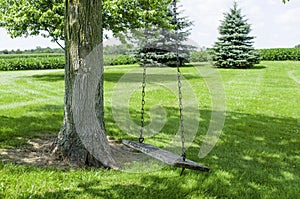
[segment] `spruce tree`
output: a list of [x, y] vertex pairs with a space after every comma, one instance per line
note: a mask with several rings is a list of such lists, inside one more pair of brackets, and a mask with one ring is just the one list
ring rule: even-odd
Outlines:
[[214, 45], [213, 50], [215, 65], [221, 68], [251, 68], [255, 64], [259, 63], [259, 55], [252, 45], [254, 37], [248, 35], [251, 31], [250, 25], [241, 13], [241, 9], [239, 9], [237, 4], [238, 3], [234, 2], [233, 8], [231, 8], [229, 13], [224, 13], [225, 19], [220, 23], [219, 30], [220, 36]]
[[174, 5], [172, 4], [166, 14], [169, 20], [168, 22], [170, 26], [169, 28], [162, 28], [158, 26], [153, 25], [149, 26], [144, 39], [139, 41], [140, 43], [142, 40], [142, 44], [139, 45], [140, 47], [137, 53], [140, 61], [141, 62], [147, 65], [156, 66], [176, 66], [177, 62], [177, 57], [176, 55], [178, 47], [179, 63], [180, 66], [184, 65], [184, 63], [189, 62], [189, 53], [196, 48], [191, 45], [185, 44], [191, 31], [190, 27], [193, 23], [186, 17], [181, 17], [179, 12], [174, 12]]

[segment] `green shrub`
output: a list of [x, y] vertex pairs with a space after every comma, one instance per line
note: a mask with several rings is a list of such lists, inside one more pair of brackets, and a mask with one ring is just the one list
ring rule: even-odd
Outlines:
[[192, 51], [190, 54], [190, 62], [207, 62], [209, 60], [209, 56], [207, 51], [201, 50], [199, 51]]
[[110, 64], [108, 65], [121, 65], [134, 64], [138, 62], [136, 61], [135, 57], [131, 56], [127, 54], [125, 55], [120, 55], [116, 57], [114, 58], [116, 59], [111, 60]]
[[111, 65], [112, 62], [120, 56], [121, 55], [117, 55], [111, 54], [109, 55], [104, 55], [103, 57], [104, 61], [104, 65], [107, 66]]
[[273, 48], [271, 49], [263, 49], [259, 50], [260, 55], [262, 60], [271, 61], [282, 61], [286, 60], [295, 61], [300, 61], [300, 48]]

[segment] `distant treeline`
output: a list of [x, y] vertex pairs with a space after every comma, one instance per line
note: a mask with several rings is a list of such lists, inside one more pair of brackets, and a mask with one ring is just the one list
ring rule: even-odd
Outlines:
[[36, 47], [36, 49], [20, 50], [21, 49], [13, 50], [4, 50], [0, 51], [0, 54], [46, 54], [53, 53], [60, 54], [64, 53], [64, 50], [61, 48], [49, 48], [51, 47], [44, 48], [40, 47]]

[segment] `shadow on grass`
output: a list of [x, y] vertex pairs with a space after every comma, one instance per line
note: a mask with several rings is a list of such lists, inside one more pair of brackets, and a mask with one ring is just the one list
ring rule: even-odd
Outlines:
[[[198, 154], [207, 129], [207, 125], [211, 114], [209, 110], [201, 110], [201, 117], [205, 120], [200, 123], [200, 131], [197, 137], [193, 142], [200, 147], [190, 147], [187, 152], [187, 157], [195, 161], [209, 166], [213, 171], [209, 174], [202, 174], [192, 171], [187, 171], [187, 175], [194, 179], [200, 178], [196, 188], [184, 188], [175, 186], [171, 186], [165, 189], [161, 189], [155, 185], [148, 187], [149, 191], [140, 190], [145, 197], [152, 194], [148, 192], [157, 192], [157, 196], [160, 197], [160, 191], [166, 192], [170, 189], [177, 190], [179, 195], [173, 195], [176, 193], [168, 193], [171, 198], [187, 196], [181, 193], [188, 189], [189, 195], [204, 191], [208, 197], [231, 198], [297, 198], [300, 191], [300, 172], [298, 168], [300, 164], [300, 124], [298, 119], [286, 117], [270, 117], [258, 114], [249, 114], [234, 112], [227, 112], [225, 128], [217, 144], [208, 156], [203, 159], [198, 159]], [[161, 177], [160, 182], [168, 181], [171, 179]], [[146, 180], [156, 182], [156, 179], [149, 178], [145, 177]], [[121, 188], [119, 186], [115, 187], [113, 186], [111, 192], [118, 194], [112, 190]], [[123, 186], [123, 192], [126, 192], [126, 186]], [[138, 192], [140, 187], [134, 187]], [[198, 175], [206, 177], [199, 177]], [[137, 198], [143, 198], [142, 196]]]
[[233, 70], [237, 71], [239, 70], [243, 71], [246, 70], [258, 70], [265, 69], [268, 67], [261, 65], [256, 65], [250, 68], [219, 68], [217, 69], [228, 70]]
[[268, 67], [261, 65], [260, 65], [256, 65], [250, 69], [264, 69]]
[[[21, 77], [24, 78], [28, 78], [33, 79], [39, 81], [49, 81], [47, 82], [63, 81], [64, 79], [64, 74], [58, 73], [50, 73], [46, 74], [38, 75], [27, 76]], [[177, 79], [177, 73], [174, 68], [174, 74], [147, 74], [147, 79], [149, 79], [155, 81], [163, 81], [172, 82], [176, 83]], [[110, 82], [118, 82], [126, 72], [122, 73], [118, 73], [107, 71], [104, 75], [104, 80]], [[129, 70], [128, 73], [129, 74], [127, 77], [125, 82], [142, 82], [142, 73], [134, 72]], [[187, 79], [195, 79], [202, 78], [196, 75], [184, 74], [185, 73], [181, 74]], [[169, 70], [171, 69], [169, 68], [165, 68]], [[193, 66], [195, 65], [190, 65]]]
[[[172, 177], [166, 178], [153, 175], [147, 175], [147, 173], [145, 177], [139, 176], [136, 180], [138, 181], [133, 181], [127, 184], [121, 184], [117, 182], [112, 185], [106, 186], [104, 184], [111, 184], [111, 182], [105, 182], [105, 179], [78, 183], [77, 186], [74, 186], [70, 189], [51, 192], [47, 192], [42, 195], [34, 195], [31, 197], [40, 199], [53, 198], [80, 198], [80, 196], [84, 196], [84, 198], [101, 198], [105, 199], [107, 198], [111, 199], [124, 198], [124, 199], [139, 198], [143, 199], [146, 198], [189, 198], [190, 190], [184, 188], [184, 184], [189, 179], [186, 177]], [[201, 187], [197, 187], [198, 191], [197, 195], [192, 194], [198, 198], [204, 195], [203, 191], [199, 189]], [[25, 196], [22, 198], [26, 198], [29, 196]]]
[[[174, 82], [174, 86], [176, 84], [177, 80], [177, 73], [178, 72], [174, 71], [174, 74], [147, 74], [147, 80], [150, 80], [154, 82]], [[125, 73], [112, 73], [108, 72], [104, 74], [104, 80], [110, 82], [114, 82], [114, 83], [118, 82], [122, 78]], [[122, 80], [125, 82], [142, 82], [142, 73], [138, 73], [130, 72], [126, 74], [126, 81], [124, 81], [125, 79]], [[202, 78], [198, 76], [200, 75], [196, 75], [186, 74], [182, 73], [182, 76], [186, 78], [187, 80], [192, 79], [200, 79]]]
[[[50, 81], [48, 82], [63, 81], [64, 79], [64, 74], [58, 73], [48, 73], [50, 74], [37, 75], [33, 75], [26, 78], [30, 78], [40, 81]], [[24, 78], [23, 76], [22, 78]]]
[[[300, 164], [300, 131], [299, 120], [294, 118], [280, 117], [272, 117], [256, 114], [249, 114], [234, 112], [227, 112], [225, 128], [217, 144], [208, 156], [203, 159], [198, 159], [198, 152], [208, 127], [207, 125], [211, 114], [210, 110], [201, 110], [201, 115], [202, 119], [200, 129], [193, 145], [187, 151], [188, 158], [211, 167], [212, 173], [201, 173], [194, 171], [186, 170], [183, 177], [175, 176], [174, 171], [179, 174], [181, 169], [163, 169], [163, 176], [153, 173], [132, 174], [134, 180], [129, 183], [123, 184], [118, 181], [124, 176], [131, 174], [118, 173], [121, 177], [115, 177], [116, 181], [112, 183], [110, 177], [105, 175], [100, 180], [90, 181], [80, 181], [76, 186], [69, 189], [51, 190], [39, 195], [33, 195], [32, 198], [62, 198], [79, 197], [82, 195], [92, 198], [198, 198], [205, 197], [228, 198], [297, 198], [300, 191], [299, 180], [300, 172], [298, 168]], [[6, 118], [2, 117], [1, 121], [4, 119], [3, 125], [8, 122], [11, 125], [5, 127], [21, 132], [28, 124], [34, 125], [30, 131], [45, 129], [45, 125], [49, 124], [49, 120], [40, 119], [37, 117], [26, 117], [10, 122], [11, 118]], [[112, 117], [106, 118], [108, 132], [112, 128], [116, 128]], [[14, 136], [23, 136], [13, 134], [6, 139], [14, 139]], [[57, 117], [56, 121], [59, 125], [62, 120]], [[14, 127], [13, 123], [21, 122], [18, 126]], [[112, 111], [108, 108], [106, 112]]]
[[17, 118], [12, 117], [0, 116], [0, 146], [8, 148], [15, 147], [19, 147], [23, 145], [26, 145], [29, 138], [37, 137], [43, 134], [53, 134], [58, 132], [61, 126], [63, 119], [63, 106], [51, 105], [45, 105], [30, 110], [33, 116], [27, 116], [15, 117]]

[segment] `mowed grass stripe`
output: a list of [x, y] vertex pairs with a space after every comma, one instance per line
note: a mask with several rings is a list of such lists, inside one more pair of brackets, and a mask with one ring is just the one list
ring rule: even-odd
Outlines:
[[[9, 109], [23, 107], [28, 105], [39, 104], [44, 104], [50, 101], [54, 103], [62, 102], [62, 98], [64, 89], [63, 84], [63, 70], [48, 70], [44, 71], [23, 71], [1, 72], [0, 75], [1, 83], [0, 88], [2, 99], [1, 97], [0, 104], [0, 109]], [[45, 85], [45, 81], [40, 79], [40, 77], [48, 76], [57, 75], [62, 78], [56, 81]]]

